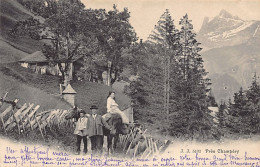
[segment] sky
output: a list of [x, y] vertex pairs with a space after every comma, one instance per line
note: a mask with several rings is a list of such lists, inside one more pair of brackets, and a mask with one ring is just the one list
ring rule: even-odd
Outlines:
[[125, 7], [127, 7], [131, 15], [130, 22], [134, 28], [137, 35], [140, 39], [146, 40], [149, 35], [152, 31], [157, 22], [166, 9], [169, 9], [171, 15], [174, 20], [174, 24], [178, 27], [178, 23], [180, 19], [187, 13], [192, 22], [195, 31], [198, 32], [200, 29], [203, 21], [205, 17], [213, 17], [218, 15], [222, 9], [223, 9], [235, 16], [237, 16], [244, 20], [260, 20], [260, 0], [82, 0], [86, 7], [87, 8], [99, 9], [100, 8], [108, 10], [112, 9], [113, 4], [116, 4], [120, 11]]

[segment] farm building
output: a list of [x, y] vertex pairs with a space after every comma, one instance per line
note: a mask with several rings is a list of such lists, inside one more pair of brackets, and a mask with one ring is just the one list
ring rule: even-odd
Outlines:
[[[53, 61], [47, 59], [41, 51], [37, 51], [19, 60], [20, 65], [25, 68], [31, 69], [32, 70], [36, 73], [41, 74], [48, 74], [52, 75], [61, 76], [62, 75], [59, 69], [58, 64], [53, 62]], [[75, 71], [79, 70], [81, 68], [82, 64], [83, 60], [84, 61], [82, 57], [78, 57], [74, 59], [73, 59], [71, 63], [70, 64], [69, 79], [72, 80], [75, 73]], [[61, 64], [63, 68], [65, 65], [65, 61], [61, 60]]]

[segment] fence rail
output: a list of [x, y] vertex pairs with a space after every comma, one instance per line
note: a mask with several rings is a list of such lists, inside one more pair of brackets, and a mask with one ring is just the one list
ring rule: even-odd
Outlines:
[[[39, 131], [44, 141], [46, 137], [46, 126], [51, 130], [53, 125], [57, 125], [59, 129], [60, 128], [68, 127], [72, 124], [71, 120], [66, 120], [65, 117], [69, 110], [64, 110], [56, 109], [45, 111], [39, 111], [40, 106], [33, 104], [29, 103], [25, 103], [21, 105], [18, 104], [19, 99], [15, 99], [14, 101], [10, 101], [6, 100], [7, 92], [0, 100], [0, 122], [1, 126], [5, 133], [8, 133], [17, 129], [18, 133], [29, 131]], [[130, 133], [126, 135], [119, 135], [119, 141], [118, 146], [120, 149], [126, 156], [148, 158], [146, 157], [157, 155], [163, 153], [170, 144], [170, 140], [163, 142], [155, 139], [149, 136], [146, 136], [146, 130], [142, 130], [133, 126]]]
[[45, 139], [45, 129], [47, 126], [51, 127], [51, 125], [56, 124], [59, 126], [60, 124], [67, 123], [67, 119], [66, 121], [65, 116], [69, 111], [68, 110], [64, 110], [56, 109], [45, 111], [39, 111], [40, 106], [38, 105], [33, 104], [29, 103], [24, 103], [21, 107], [18, 103], [19, 99], [15, 99], [14, 101], [6, 100], [6, 97], [8, 93], [7, 93], [1, 98], [0, 99], [0, 118], [2, 126], [1, 126], [5, 133], [7, 133], [16, 130], [16, 127], [19, 134], [22, 132], [39, 130], [43, 139]]

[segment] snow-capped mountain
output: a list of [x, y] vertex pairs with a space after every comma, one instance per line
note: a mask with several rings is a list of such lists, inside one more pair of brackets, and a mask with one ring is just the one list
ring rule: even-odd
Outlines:
[[202, 26], [198, 34], [197, 39], [205, 46], [211, 48], [219, 47], [224, 46], [230, 46], [240, 44], [245, 42], [254, 37], [259, 37], [260, 39], [260, 21], [251, 20], [249, 21], [240, 19], [238, 16], [232, 16], [231, 14], [224, 10], [222, 10], [219, 14], [218, 16], [212, 18], [206, 17], [203, 22]]
[[209, 73], [209, 77], [212, 81], [212, 86], [213, 92], [217, 101], [220, 102], [221, 99], [226, 100], [233, 97], [234, 93], [238, 91], [241, 86], [246, 90], [251, 83], [255, 71], [259, 77], [260, 75], [260, 21], [251, 21], [243, 20], [236, 16], [232, 16], [231, 14], [224, 10], [222, 10], [217, 17], [210, 18], [206, 17], [202, 26], [198, 34], [197, 39], [202, 44], [202, 48], [207, 48], [207, 50], [202, 50], [201, 54], [204, 61], [204, 65], [206, 69]]

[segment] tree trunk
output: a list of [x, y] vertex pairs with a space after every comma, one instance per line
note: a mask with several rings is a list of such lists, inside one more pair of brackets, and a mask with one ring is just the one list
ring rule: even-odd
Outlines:
[[168, 59], [167, 62], [167, 111], [166, 109], [167, 113], [167, 121], [169, 127], [169, 113], [170, 101], [169, 103], [170, 99], [170, 56], [168, 56], [167, 59]]
[[66, 72], [65, 71], [64, 80], [64, 86], [66, 87], [70, 82], [70, 78], [68, 73]]
[[111, 68], [108, 63], [107, 79], [107, 86], [110, 86], [111, 84]]
[[111, 71], [110, 78], [111, 76], [110, 86], [114, 85], [112, 84], [115, 83], [116, 79], [117, 81], [118, 74], [118, 70], [115, 70], [114, 75], [114, 77], [112, 77], [112, 73], [113, 74]]
[[64, 83], [65, 77], [65, 73], [62, 67], [61, 63], [57, 63], [60, 71], [62, 75], [62, 83]]
[[164, 64], [163, 62], [164, 70], [164, 110], [166, 113], [167, 107], [167, 79], [166, 74], [167, 76], [167, 71], [166, 64], [167, 66], [166, 58], [164, 58]]

